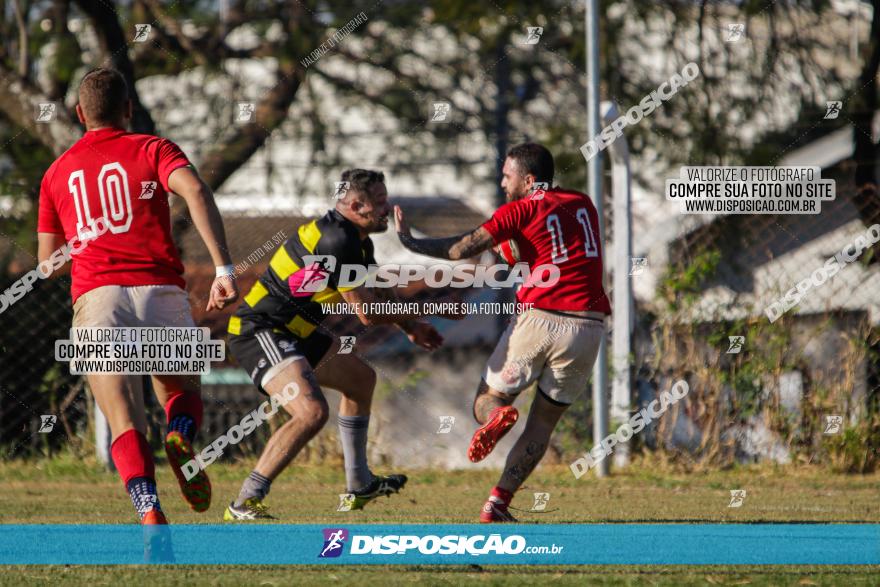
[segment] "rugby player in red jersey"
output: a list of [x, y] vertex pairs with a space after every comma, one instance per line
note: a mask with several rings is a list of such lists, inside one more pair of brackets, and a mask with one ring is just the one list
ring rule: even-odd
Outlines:
[[[493, 489], [480, 514], [481, 522], [516, 521], [507, 509], [514, 495], [543, 457], [556, 424], [577, 395], [584, 390], [604, 333], [604, 319], [612, 310], [603, 288], [603, 269], [597, 210], [585, 194], [552, 186], [554, 163], [551, 153], [542, 145], [527, 143], [511, 148], [505, 160], [501, 185], [508, 199], [484, 225], [464, 234], [448, 238], [416, 239], [411, 235], [399, 206], [394, 209], [401, 243], [414, 252], [452, 260], [466, 259], [494, 247], [510, 262], [526, 262], [531, 269], [550, 263], [559, 268], [559, 280], [551, 287], [521, 287], [516, 294], [519, 303], [530, 307], [512, 318], [486, 366], [474, 403], [474, 416], [481, 426], [474, 434], [467, 454], [473, 463], [484, 459], [516, 422], [519, 412], [511, 405], [522, 390], [537, 382], [538, 390], [523, 433], [509, 452], [501, 479]], [[534, 189], [542, 182], [548, 189]]]
[[[168, 193], [174, 192], [186, 201], [194, 224], [205, 243], [217, 270], [206, 310], [220, 310], [238, 298], [221, 218], [212, 194], [176, 144], [158, 137], [125, 131], [132, 109], [125, 82], [120, 72], [103, 68], [90, 71], [81, 81], [77, 114], [86, 129], [85, 135], [51, 165], [41, 183], [38, 223], [38, 254], [41, 264], [53, 257], [53, 253], [72, 241], [81, 243], [72, 258], [73, 327], [194, 327], [183, 277], [183, 266], [172, 238]], [[135, 376], [111, 373], [87, 375], [90, 388], [113, 433], [111, 455], [143, 524], [166, 524], [156, 489], [153, 457], [145, 436], [146, 420], [142, 394], [136, 393]], [[187, 482], [180, 466], [195, 455], [191, 444], [200, 424], [203, 409], [198, 376], [152, 375], [153, 388], [166, 413], [168, 426], [164, 447], [185, 499], [194, 511], [205, 511], [210, 506], [211, 486], [204, 470]]]

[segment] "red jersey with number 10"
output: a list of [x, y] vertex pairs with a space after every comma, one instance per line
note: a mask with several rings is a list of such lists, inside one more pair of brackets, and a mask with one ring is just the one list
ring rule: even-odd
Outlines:
[[[172, 241], [167, 180], [172, 171], [191, 164], [183, 153], [173, 142], [155, 136], [130, 133], [121, 129], [107, 128], [88, 132], [51, 165], [42, 180], [40, 194], [38, 232], [62, 234], [68, 243], [76, 236], [87, 242], [72, 257], [72, 296], [74, 302], [81, 295], [95, 288], [107, 285], [131, 286], [172, 284], [184, 288], [183, 269], [178, 250]], [[108, 229], [93, 239], [95, 221], [102, 217]]]
[[610, 314], [611, 308], [603, 287], [603, 265], [597, 211], [590, 199], [583, 193], [554, 188], [550, 190], [538, 190], [527, 197], [501, 206], [483, 226], [492, 236], [497, 246], [511, 239], [517, 244], [520, 262], [527, 262], [532, 272], [540, 265], [556, 265], [561, 275], [557, 283], [549, 287], [519, 287], [516, 300], [524, 304], [532, 304], [535, 308], [562, 311], [591, 311]]

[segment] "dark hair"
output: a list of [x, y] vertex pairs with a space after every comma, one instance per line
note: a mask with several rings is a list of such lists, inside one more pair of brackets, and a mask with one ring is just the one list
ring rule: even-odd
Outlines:
[[507, 153], [507, 157], [516, 161], [519, 168], [523, 174], [531, 174], [535, 176], [535, 181], [542, 182], [546, 182], [552, 185], [555, 170], [553, 156], [544, 146], [536, 143], [522, 143], [511, 148]]
[[111, 123], [119, 121], [123, 116], [127, 102], [129, 98], [127, 85], [121, 73], [115, 70], [107, 68], [99, 68], [91, 71], [85, 75], [80, 84], [79, 91], [79, 103], [86, 117], [90, 122], [103, 123]]
[[357, 192], [365, 196], [369, 196], [369, 191], [372, 186], [378, 183], [384, 183], [385, 179], [384, 174], [378, 171], [361, 169], [350, 169], [343, 172], [340, 180], [344, 182], [349, 182], [348, 188], [349, 192]]

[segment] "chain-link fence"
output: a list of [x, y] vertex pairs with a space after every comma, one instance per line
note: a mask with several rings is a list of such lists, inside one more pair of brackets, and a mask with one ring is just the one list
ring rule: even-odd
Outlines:
[[654, 297], [639, 304], [636, 361], [640, 405], [681, 377], [690, 382], [691, 394], [674, 416], [661, 421], [661, 437], [652, 440], [685, 461], [718, 464], [758, 460], [830, 463], [842, 471], [873, 470], [880, 439], [878, 412], [877, 293], [880, 280], [869, 226], [876, 222], [876, 195], [857, 195], [847, 163], [822, 173], [836, 182], [837, 200], [823, 203], [820, 215], [733, 215], [708, 218], [676, 233], [667, 246], [668, 262], [657, 270]]
[[[82, 383], [54, 360], [54, 340], [67, 337], [71, 319], [69, 280], [64, 278], [55, 281], [37, 281], [33, 291], [16, 299], [13, 305], [0, 314], [0, 404], [0, 440], [5, 458], [29, 454], [35, 451], [50, 451], [58, 448], [60, 436], [76, 437], [85, 433], [88, 424], [87, 407], [81, 399], [83, 391]], [[13, 274], [0, 278], [0, 290], [6, 292], [23, 274]]]

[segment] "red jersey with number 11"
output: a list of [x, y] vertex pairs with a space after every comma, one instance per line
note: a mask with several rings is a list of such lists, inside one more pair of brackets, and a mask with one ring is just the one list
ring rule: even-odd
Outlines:
[[62, 234], [68, 243], [76, 236], [86, 241], [93, 232], [95, 221], [102, 217], [109, 230], [90, 240], [72, 258], [72, 296], [74, 302], [81, 295], [95, 288], [107, 285], [131, 286], [172, 284], [184, 288], [183, 268], [178, 251], [172, 239], [167, 180], [172, 171], [191, 164], [183, 153], [173, 142], [155, 136], [130, 133], [118, 128], [106, 128], [88, 132], [51, 165], [42, 180], [39, 207], [38, 232]]
[[602, 250], [599, 235], [597, 211], [590, 199], [583, 193], [555, 188], [549, 190], [538, 190], [527, 197], [501, 206], [483, 226], [492, 236], [497, 246], [509, 240], [516, 241], [520, 262], [527, 262], [532, 272], [540, 265], [556, 265], [561, 275], [557, 283], [549, 287], [519, 287], [516, 300], [524, 304], [532, 304], [535, 308], [562, 311], [591, 311], [610, 314], [611, 308], [603, 287], [603, 273]]

